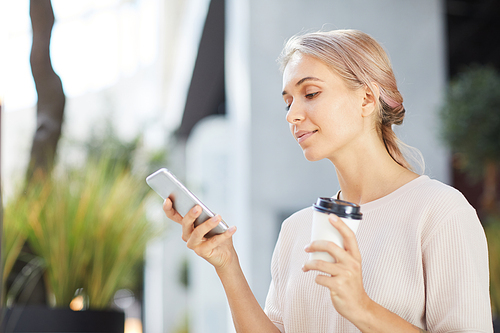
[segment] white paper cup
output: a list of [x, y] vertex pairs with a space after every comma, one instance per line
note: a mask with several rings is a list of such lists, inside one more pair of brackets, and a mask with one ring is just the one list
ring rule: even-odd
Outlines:
[[[360, 222], [362, 217], [359, 206], [350, 202], [329, 198], [318, 198], [317, 202], [313, 205], [313, 219], [311, 237], [311, 241], [320, 240], [325, 240], [333, 242], [344, 249], [343, 239], [337, 229], [330, 224], [329, 219], [329, 215], [334, 214], [341, 218], [348, 227], [356, 234]], [[335, 260], [328, 252], [311, 252], [309, 258], [311, 260], [323, 260], [329, 262], [335, 262]]]

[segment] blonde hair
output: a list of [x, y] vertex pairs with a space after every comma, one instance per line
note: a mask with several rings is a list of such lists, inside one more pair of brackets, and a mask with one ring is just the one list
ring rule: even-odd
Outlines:
[[403, 98], [397, 87], [396, 81], [389, 58], [384, 50], [378, 42], [367, 34], [357, 30], [335, 30], [326, 32], [315, 32], [295, 36], [289, 39], [282, 52], [279, 59], [282, 71], [296, 52], [314, 57], [323, 62], [340, 75], [351, 89], [357, 89], [365, 86], [373, 92], [371, 84], [376, 84], [379, 89], [377, 130], [382, 139], [389, 154], [397, 163], [408, 169], [414, 169], [404, 156], [400, 147], [409, 147], [400, 141], [393, 130], [391, 125], [401, 125], [406, 111], [403, 105]]

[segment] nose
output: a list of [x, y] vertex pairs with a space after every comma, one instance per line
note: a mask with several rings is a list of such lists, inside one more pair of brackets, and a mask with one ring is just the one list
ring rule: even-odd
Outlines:
[[294, 107], [294, 103], [292, 103], [287, 113], [286, 117], [287, 121], [291, 124], [295, 124], [300, 122], [304, 120], [305, 119], [305, 115], [303, 111], [296, 105]]

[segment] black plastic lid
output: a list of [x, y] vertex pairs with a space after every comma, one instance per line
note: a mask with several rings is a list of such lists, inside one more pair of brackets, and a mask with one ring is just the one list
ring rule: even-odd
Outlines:
[[349, 202], [332, 198], [320, 197], [314, 205], [313, 203], [313, 209], [322, 212], [329, 214], [332, 213], [340, 217], [348, 218], [353, 219], [362, 219], [362, 214], [360, 211], [360, 206], [356, 204]]

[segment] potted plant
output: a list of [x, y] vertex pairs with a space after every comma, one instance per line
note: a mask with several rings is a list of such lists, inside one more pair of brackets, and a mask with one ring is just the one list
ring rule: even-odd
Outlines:
[[[146, 193], [143, 179], [135, 177], [127, 163], [121, 163], [111, 155], [105, 154], [97, 158], [89, 157], [83, 168], [57, 170], [50, 178], [32, 182], [25, 192], [5, 208], [4, 244], [10, 248], [3, 265], [7, 275], [12, 261], [20, 252], [24, 238], [43, 267], [43, 277], [49, 298], [49, 307], [20, 306], [10, 309], [2, 322], [5, 331], [29, 331], [78, 332], [82, 331], [123, 332], [124, 324], [124, 314], [111, 309], [111, 302], [116, 291], [123, 288], [132, 288], [140, 277], [142, 260], [147, 242], [161, 231], [148, 221], [145, 214]], [[83, 302], [84, 311], [74, 312], [68, 307], [77, 294]], [[7, 297], [6, 304], [12, 306], [13, 301]], [[15, 299], [15, 292], [10, 296]]]

